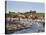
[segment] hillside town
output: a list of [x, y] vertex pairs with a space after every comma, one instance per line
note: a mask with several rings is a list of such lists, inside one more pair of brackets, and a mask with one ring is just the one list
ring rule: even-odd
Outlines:
[[[38, 28], [38, 31], [36, 32], [43, 32], [44, 31], [45, 23], [45, 14], [43, 13], [36, 13], [36, 11], [29, 11], [31, 12], [19, 13], [9, 12], [9, 14], [6, 13], [6, 21], [5, 19], [6, 23], [6, 33], [11, 33], [19, 31], [25, 29], [30, 28], [34, 25], [32, 24], [37, 24]], [[39, 27], [40, 27], [40, 28], [39, 29]]]

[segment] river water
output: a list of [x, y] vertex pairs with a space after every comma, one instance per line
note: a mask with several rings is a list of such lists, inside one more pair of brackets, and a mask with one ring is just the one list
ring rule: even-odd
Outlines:
[[25, 29], [12, 33], [14, 34], [9, 34], [12, 35], [18, 34], [29, 33], [35, 33], [42, 32], [44, 29], [43, 25], [40, 23], [38, 25], [37, 21], [36, 23], [34, 23], [33, 22], [32, 27]]
[[38, 22], [40, 23], [33, 21], [32, 22], [32, 27], [25, 29], [15, 32], [12, 34], [9, 35], [13, 35], [17, 34], [28, 33], [34, 33], [43, 32], [45, 28], [44, 26], [43, 28], [43, 23]]

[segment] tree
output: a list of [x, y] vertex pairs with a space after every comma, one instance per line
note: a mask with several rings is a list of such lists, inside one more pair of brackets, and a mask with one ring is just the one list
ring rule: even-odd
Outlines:
[[15, 13], [16, 12], [11, 12], [9, 11], [10, 20], [9, 24], [13, 23], [11, 21], [11, 20], [13, 17]]

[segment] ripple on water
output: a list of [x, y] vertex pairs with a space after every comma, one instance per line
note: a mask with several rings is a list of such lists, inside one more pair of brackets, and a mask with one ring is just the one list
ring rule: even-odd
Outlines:
[[29, 33], [38, 32], [39, 28], [43, 29], [41, 28], [43, 28], [41, 24], [41, 27], [39, 24], [39, 27], [37, 23], [33, 23], [32, 25], [33, 26], [27, 29], [24, 29], [20, 31], [15, 32], [14, 34], [17, 33]]

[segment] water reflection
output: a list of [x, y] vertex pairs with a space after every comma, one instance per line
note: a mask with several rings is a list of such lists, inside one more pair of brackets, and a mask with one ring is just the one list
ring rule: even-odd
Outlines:
[[[38, 22], [33, 20], [29, 21], [26, 21], [25, 19], [20, 21], [21, 23], [25, 22], [23, 23], [28, 24], [26, 23], [31, 24], [32, 22], [32, 27], [25, 29], [23, 29], [19, 31], [17, 31], [10, 35], [16, 34], [20, 33], [18, 34], [25, 33], [35, 33], [40, 32], [44, 32], [45, 26], [45, 22]], [[18, 21], [17, 20], [17, 22], [18, 22]], [[43, 27], [43, 25], [44, 25], [44, 26]]]
[[44, 28], [42, 23], [34, 22], [32, 22], [32, 27], [25, 29], [24, 29], [20, 31], [18, 31], [12, 34], [19, 33], [29, 33], [40, 32], [44, 31]]

